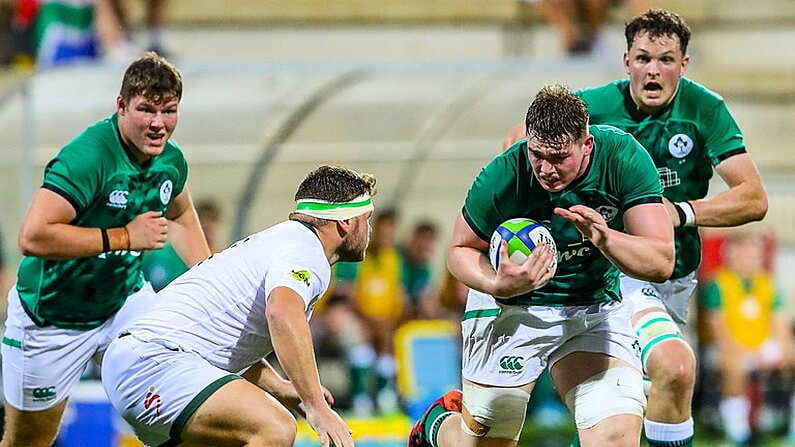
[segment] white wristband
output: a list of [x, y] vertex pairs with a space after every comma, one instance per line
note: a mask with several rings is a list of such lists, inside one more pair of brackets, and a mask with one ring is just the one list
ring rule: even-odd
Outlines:
[[685, 218], [684, 222], [680, 222], [680, 226], [691, 227], [696, 226], [696, 217], [694, 209], [691, 203], [687, 201], [680, 202], [676, 202], [675, 205], [683, 211]]

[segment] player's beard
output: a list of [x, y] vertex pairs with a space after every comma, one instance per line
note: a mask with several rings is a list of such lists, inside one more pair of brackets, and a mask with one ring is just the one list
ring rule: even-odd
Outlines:
[[366, 246], [360, 246], [363, 244], [357, 244], [355, 247], [353, 244], [346, 241], [337, 251], [340, 261], [349, 262], [359, 262], [364, 260], [366, 251]]
[[337, 251], [340, 261], [349, 262], [359, 262], [364, 260], [369, 239], [368, 235], [359, 230], [358, 225], [349, 235], [349, 236], [340, 246]]

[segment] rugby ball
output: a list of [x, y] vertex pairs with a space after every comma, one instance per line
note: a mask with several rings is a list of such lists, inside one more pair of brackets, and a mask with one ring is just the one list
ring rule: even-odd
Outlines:
[[[496, 271], [500, 262], [500, 245], [503, 240], [507, 243], [507, 253], [511, 261], [518, 264], [524, 263], [527, 258], [537, 246], [546, 243], [556, 252], [556, 246], [553, 237], [547, 228], [541, 224], [533, 220], [525, 218], [514, 218], [504, 222], [496, 228], [491, 236], [489, 254], [491, 265]], [[554, 256], [550, 266], [553, 271], [557, 268], [557, 256]]]

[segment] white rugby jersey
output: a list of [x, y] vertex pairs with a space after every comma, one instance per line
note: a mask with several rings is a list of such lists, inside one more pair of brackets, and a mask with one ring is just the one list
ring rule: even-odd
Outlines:
[[217, 367], [232, 372], [241, 371], [273, 351], [265, 313], [267, 298], [274, 288], [281, 286], [291, 288], [304, 299], [308, 320], [316, 301], [327, 289], [330, 278], [330, 267], [317, 234], [299, 222], [286, 221], [248, 237], [196, 265], [158, 293], [158, 305], [136, 319], [125, 331], [140, 339], [161, 343], [168, 347], [195, 352]]

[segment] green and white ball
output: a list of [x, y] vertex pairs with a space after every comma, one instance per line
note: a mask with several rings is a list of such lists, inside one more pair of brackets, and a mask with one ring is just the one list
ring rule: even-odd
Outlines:
[[[510, 261], [519, 264], [524, 263], [527, 258], [537, 246], [546, 243], [556, 252], [556, 246], [553, 237], [547, 228], [541, 224], [533, 220], [525, 218], [515, 218], [504, 222], [496, 228], [492, 235], [490, 242], [489, 258], [492, 266], [496, 270], [500, 261], [500, 245], [502, 241], [507, 242], [507, 251]], [[554, 271], [557, 266], [557, 256], [554, 256], [550, 268]]]

